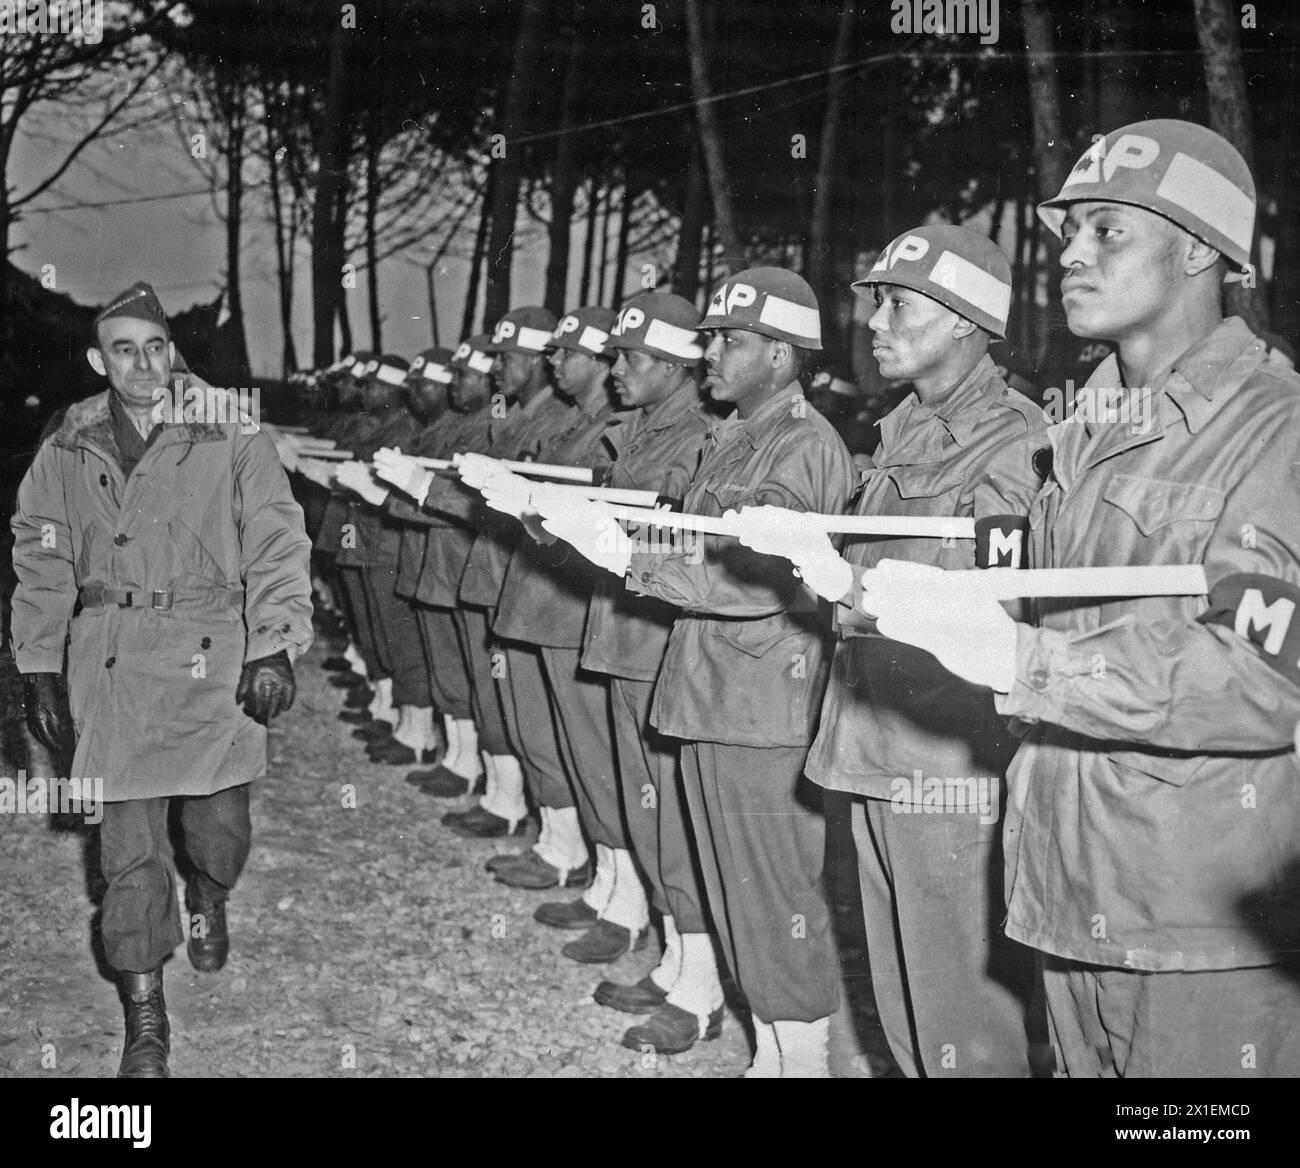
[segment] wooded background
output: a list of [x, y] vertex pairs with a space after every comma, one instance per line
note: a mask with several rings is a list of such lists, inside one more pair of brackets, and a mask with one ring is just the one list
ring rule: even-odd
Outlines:
[[[1232, 309], [1289, 338], [1297, 335], [1297, 18], [1292, 3], [1241, 5], [1222, 0], [1003, 1], [995, 45], [956, 31], [893, 32], [892, 5], [881, 0], [373, 0], [187, 0], [181, 3], [108, 1], [102, 42], [23, 32], [0, 36], [0, 236], [0, 399], [15, 410], [36, 384], [49, 404], [90, 391], [80, 354], [93, 308], [41, 287], [37, 263], [14, 251], [14, 225], [52, 196], [91, 142], [137, 125], [170, 139], [213, 193], [226, 236], [220, 298], [180, 314], [176, 336], [214, 382], [249, 384], [241, 263], [250, 223], [271, 224], [282, 330], [282, 370], [327, 363], [350, 348], [384, 349], [382, 261], [398, 258], [425, 269], [436, 328], [439, 264], [453, 256], [471, 265], [460, 333], [480, 332], [510, 307], [520, 244], [545, 239], [545, 305], [617, 304], [651, 282], [700, 301], [713, 281], [741, 266], [772, 262], [802, 271], [821, 296], [831, 361], [848, 360], [855, 266], [904, 228], [935, 219], [970, 222], [998, 240], [1013, 260], [1017, 293], [1010, 333], [1022, 367], [1045, 386], [1070, 360], [1056, 292], [1057, 248], [1033, 214], [1094, 136], [1143, 117], [1181, 117], [1209, 124], [1232, 140], [1252, 164], [1261, 199], [1258, 287], [1234, 290]], [[86, 135], [51, 152], [40, 175], [10, 173], [12, 148], [23, 121], [50, 103], [82, 112]], [[296, 269], [311, 268], [310, 337], [292, 331]]]

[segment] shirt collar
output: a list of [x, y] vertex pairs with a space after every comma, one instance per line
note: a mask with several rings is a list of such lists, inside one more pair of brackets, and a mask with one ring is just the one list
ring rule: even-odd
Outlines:
[[[1217, 409], [1215, 395], [1225, 396], [1234, 392], [1264, 359], [1267, 347], [1237, 315], [1223, 320], [1211, 333], [1180, 356], [1151, 389], [1153, 398], [1168, 397], [1184, 416], [1189, 430], [1195, 434]], [[1104, 359], [1088, 379], [1087, 386], [1118, 386], [1121, 381], [1117, 354], [1113, 353]]]
[[992, 360], [986, 352], [935, 408], [924, 405], [914, 390], [888, 415], [878, 423], [881, 435], [881, 445], [887, 453], [900, 447], [917, 448], [937, 457], [942, 449], [942, 427], [959, 446], [965, 446], [991, 403], [1001, 392], [1002, 384]]
[[742, 434], [754, 449], [758, 449], [769, 432], [775, 428], [783, 418], [792, 416], [797, 402], [805, 402], [802, 388], [798, 382], [791, 382], [788, 386], [776, 393], [747, 418], [741, 419], [733, 415], [716, 423], [712, 429], [716, 441], [720, 444]]
[[554, 391], [548, 384], [539, 394], [527, 403], [520, 406], [520, 412], [523, 416], [530, 417], [536, 414], [545, 404], [554, 399]]
[[698, 391], [692, 382], [688, 381], [661, 402], [657, 403], [648, 410], [635, 412], [631, 415], [634, 419], [640, 413], [640, 428], [642, 432], [652, 432], [667, 428], [696, 406], [699, 399]]

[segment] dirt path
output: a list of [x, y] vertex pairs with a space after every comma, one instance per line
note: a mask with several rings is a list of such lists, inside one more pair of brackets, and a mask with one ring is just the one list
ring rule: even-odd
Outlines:
[[[424, 798], [402, 781], [406, 769], [373, 765], [335, 716], [342, 703], [319, 666], [324, 651], [319, 642], [299, 668], [299, 701], [272, 731], [269, 776], [253, 788], [253, 855], [229, 906], [233, 954], [221, 974], [196, 974], [181, 951], [166, 967], [166, 992], [173, 1029], [172, 1072], [178, 1076], [735, 1076], [749, 1063], [749, 1042], [739, 1015], [730, 1006], [721, 1038], [681, 1056], [654, 1058], [618, 1046], [629, 1018], [595, 1005], [590, 992], [604, 975], [634, 982], [657, 962], [657, 943], [608, 967], [582, 967], [558, 956], [565, 937], [532, 921], [535, 906], [557, 894], [515, 891], [490, 879], [481, 864], [498, 846], [457, 836], [437, 822], [442, 813], [461, 804]], [[92, 930], [95, 880], [94, 832], [55, 830], [46, 815], [0, 815], [0, 1076], [112, 1076], [121, 1052], [121, 1011], [113, 988], [96, 962]], [[16, 680], [7, 659], [0, 680], [6, 708], [2, 775], [48, 765], [16, 726]], [[861, 951], [852, 940], [845, 956], [861, 971]], [[858, 1024], [870, 1026], [870, 1005], [858, 1003]], [[862, 1075], [865, 1063], [840, 1061], [844, 1070]], [[877, 1035], [869, 1044], [874, 1056], [883, 1055]]]

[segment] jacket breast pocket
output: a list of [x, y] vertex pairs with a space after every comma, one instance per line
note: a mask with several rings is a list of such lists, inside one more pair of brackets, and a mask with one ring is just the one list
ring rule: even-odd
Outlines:
[[1129, 474], [1116, 474], [1106, 486], [1103, 495], [1105, 502], [1118, 509], [1137, 530], [1136, 544], [1156, 544], [1169, 550], [1169, 562], [1198, 563], [1224, 505], [1225, 492], [1201, 484], [1160, 480]]
[[730, 509], [738, 509], [752, 502], [754, 498], [753, 492], [742, 485], [730, 483], [709, 483], [701, 485], [703, 492], [716, 506], [720, 515]]
[[923, 510], [928, 514], [956, 514], [964, 480], [947, 466], [913, 466], [889, 468], [887, 472], [901, 499], [923, 501], [916, 506], [915, 510]]

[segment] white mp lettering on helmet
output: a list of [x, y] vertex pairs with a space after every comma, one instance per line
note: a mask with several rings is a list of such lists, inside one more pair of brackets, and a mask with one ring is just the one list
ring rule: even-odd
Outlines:
[[1242, 156], [1226, 139], [1203, 125], [1175, 119], [1154, 119], [1127, 126], [1095, 139], [1066, 178], [1057, 196], [1038, 205], [1039, 218], [1060, 239], [1069, 204], [1084, 201], [1111, 202], [1139, 207], [1163, 216], [1220, 252], [1232, 266], [1242, 273], [1250, 271], [1250, 255], [1257, 201], [1254, 180]]
[[442, 364], [430, 361], [424, 364], [421, 375], [428, 380], [444, 384], [450, 383], [453, 379], [452, 371]]
[[405, 371], [395, 366], [384, 363], [378, 365], [376, 372], [377, 379], [391, 385], [399, 386], [404, 383], [406, 375]]
[[614, 336], [621, 336], [640, 327], [645, 322], [645, 316], [642, 310], [634, 306], [624, 307], [620, 313], [612, 330]]
[[930, 224], [902, 234], [886, 246], [866, 277], [851, 284], [856, 291], [883, 284], [912, 289], [938, 302], [998, 338], [1005, 337], [1012, 296], [1010, 263], [1004, 252], [983, 233], [956, 224]]
[[700, 328], [705, 331], [727, 328], [758, 333], [807, 349], [821, 350], [820, 314], [815, 293], [803, 278], [786, 269], [764, 266], [745, 270], [724, 281], [713, 293]]

